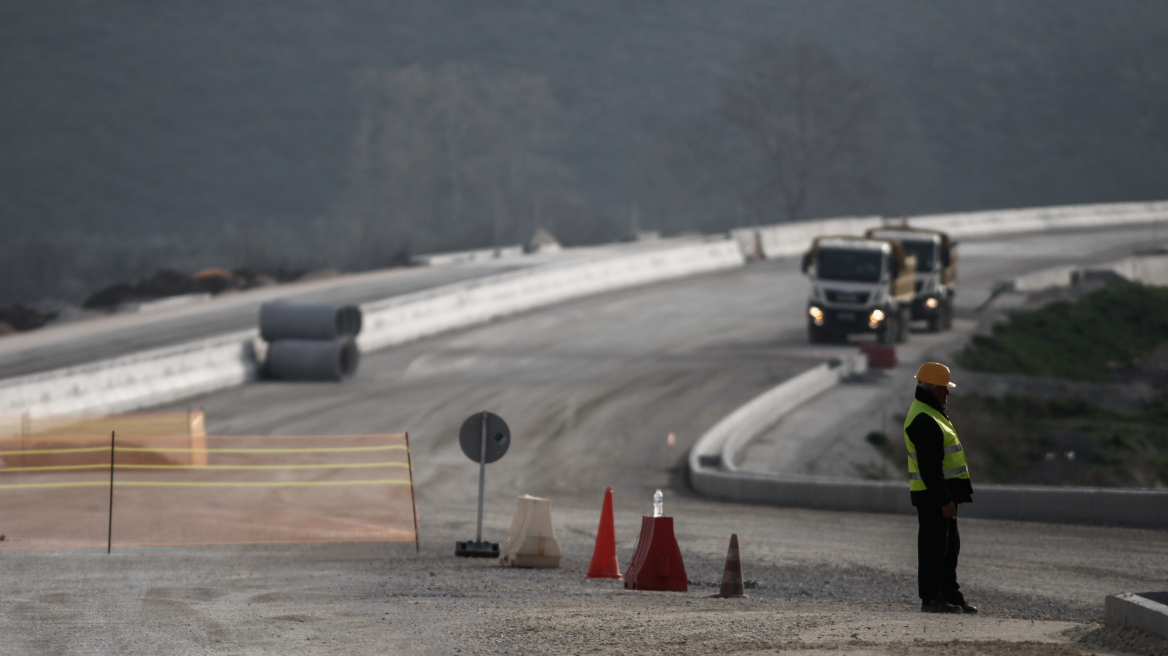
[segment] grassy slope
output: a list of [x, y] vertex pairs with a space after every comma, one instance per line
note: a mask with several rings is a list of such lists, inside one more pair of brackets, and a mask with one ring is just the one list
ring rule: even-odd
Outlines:
[[972, 469], [978, 481], [994, 483], [1032, 483], [1130, 487], [1163, 487], [1168, 485], [1168, 432], [1165, 427], [1168, 416], [1168, 405], [1156, 404], [1139, 413], [1127, 414], [1100, 409], [1081, 399], [1046, 401], [1015, 397], [1000, 399], [972, 396], [954, 396], [949, 405], [949, 413], [959, 430]]
[[971, 344], [957, 354], [957, 363], [971, 370], [1098, 382], [1110, 382], [1109, 369], [1127, 364], [1168, 340], [1168, 289], [1134, 284], [1116, 284], [1084, 296], [1075, 303], [1060, 302], [1032, 311], [1013, 312], [1008, 322], [994, 326], [992, 334], [975, 336]]
[[[1141, 413], [1127, 414], [1102, 409], [1082, 399], [1044, 401], [1023, 397], [993, 398], [955, 395], [948, 408], [967, 448], [971, 466], [983, 482], [1061, 483], [1108, 486], [1154, 487], [1168, 485], [1168, 405], [1161, 403], [1148, 406]], [[1074, 303], [1060, 302], [1036, 310], [1013, 312], [1008, 322], [995, 326], [991, 335], [977, 337], [956, 357], [961, 366], [980, 371], [1109, 383], [1111, 369], [1126, 366], [1168, 340], [1168, 289], [1121, 282], [1084, 296]]]
[[[1161, 403], [1149, 406], [1139, 413], [1127, 414], [1101, 409], [1082, 399], [1042, 401], [1025, 397], [996, 398], [968, 395], [950, 396], [947, 411], [961, 438], [975, 483], [1065, 485], [1151, 488], [1168, 486], [1168, 404]], [[869, 479], [902, 478], [907, 471], [907, 451], [901, 436], [872, 432], [867, 439], [898, 469], [894, 475], [886, 470], [867, 472]]]

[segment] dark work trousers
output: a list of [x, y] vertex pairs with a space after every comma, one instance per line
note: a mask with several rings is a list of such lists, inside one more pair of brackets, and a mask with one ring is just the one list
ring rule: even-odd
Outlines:
[[956, 570], [960, 548], [960, 541], [957, 518], [944, 518], [940, 507], [917, 507], [918, 517], [918, 570], [919, 595], [923, 602], [943, 600], [952, 604], [963, 604], [964, 599], [956, 578]]

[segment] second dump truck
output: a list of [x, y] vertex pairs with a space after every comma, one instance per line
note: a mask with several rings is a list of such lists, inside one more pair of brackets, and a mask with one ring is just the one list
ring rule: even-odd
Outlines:
[[914, 295], [911, 307], [911, 318], [915, 320], [926, 320], [929, 330], [934, 332], [951, 328], [952, 322], [953, 304], [956, 282], [956, 244], [945, 232], [906, 227], [870, 228], [865, 234], [866, 238], [894, 241], [899, 243], [906, 253], [916, 257]]
[[843, 341], [851, 333], [875, 333], [879, 342], [888, 344], [906, 341], [914, 299], [914, 281], [917, 264], [916, 257], [906, 251], [898, 241], [865, 237], [839, 236], [816, 238], [803, 258], [802, 269], [811, 281], [812, 289], [807, 308], [807, 324], [810, 339], [813, 343]]

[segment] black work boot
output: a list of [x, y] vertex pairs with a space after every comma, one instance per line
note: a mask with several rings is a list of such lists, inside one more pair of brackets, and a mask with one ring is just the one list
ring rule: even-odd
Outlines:
[[964, 600], [959, 603], [950, 604], [960, 607], [964, 614], [978, 614], [978, 608], [967, 603]]
[[921, 612], [930, 613], [960, 614], [964, 611], [961, 606], [949, 604], [942, 600], [923, 601], [921, 608]]

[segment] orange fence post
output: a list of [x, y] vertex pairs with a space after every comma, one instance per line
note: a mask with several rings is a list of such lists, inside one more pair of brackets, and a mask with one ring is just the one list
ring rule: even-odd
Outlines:
[[413, 509], [413, 513], [416, 553], [420, 553], [420, 541], [418, 521], [418, 516], [412, 468], [412, 456], [409, 444], [408, 432], [405, 433], [405, 442], [409, 472], [411, 503]]

